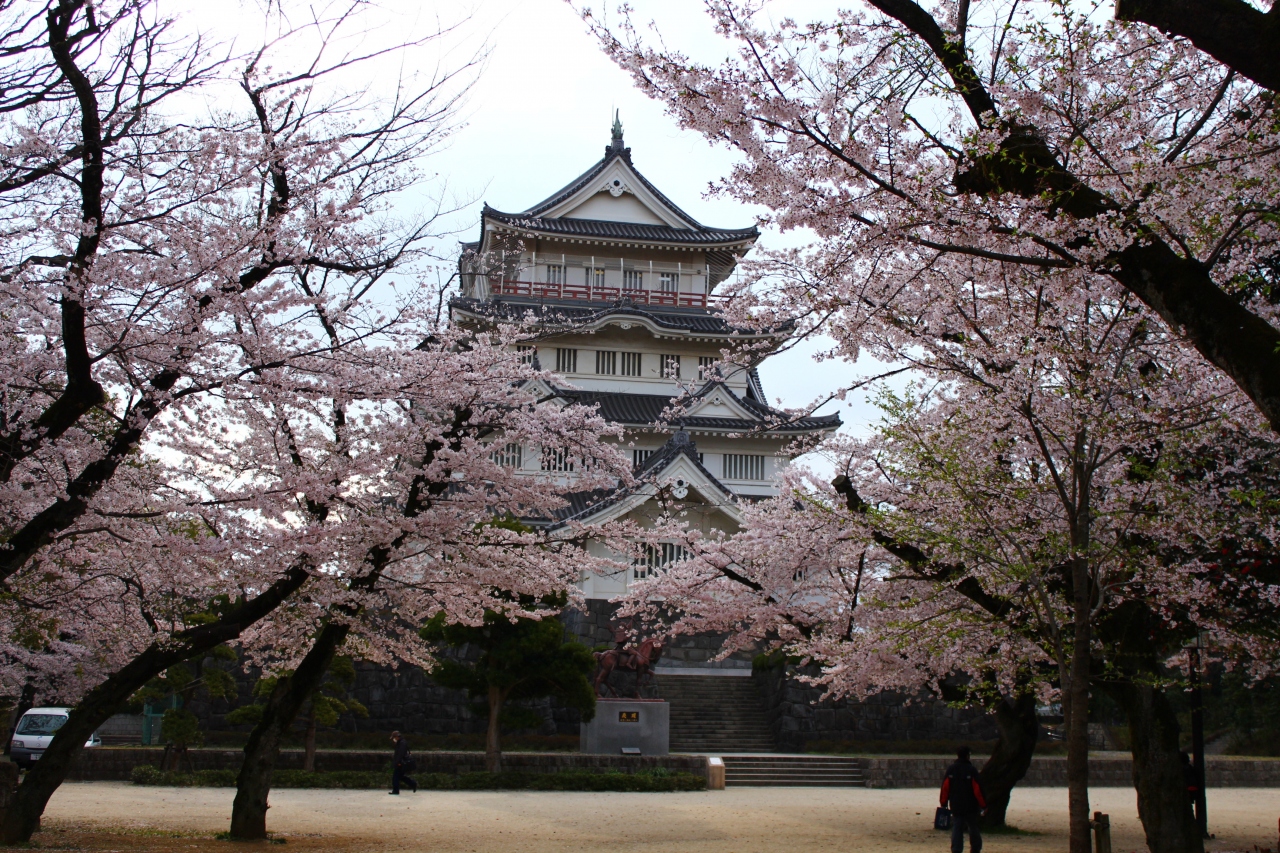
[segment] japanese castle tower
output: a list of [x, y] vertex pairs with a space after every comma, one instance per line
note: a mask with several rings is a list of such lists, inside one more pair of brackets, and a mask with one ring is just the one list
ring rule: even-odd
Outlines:
[[[563, 379], [540, 391], [547, 399], [598, 406], [603, 417], [623, 426], [642, 487], [636, 490], [578, 494], [561, 519], [604, 520], [631, 515], [641, 521], [655, 514], [659, 490], [665, 488], [683, 504], [689, 523], [732, 532], [737, 527], [743, 502], [776, 494], [775, 475], [787, 460], [785, 448], [798, 436], [834, 431], [841, 424], [837, 415], [790, 419], [769, 408], [755, 364], [714, 366], [733, 345], [753, 341], [766, 353], [785, 337], [733, 329], [716, 315], [716, 289], [759, 238], [757, 228], [717, 228], [702, 225], [663, 194], [636, 169], [616, 118], [604, 158], [548, 198], [517, 214], [483, 207], [479, 240], [463, 245], [461, 295], [450, 304], [455, 322], [478, 324], [504, 318], [540, 317], [542, 333], [520, 349]], [[624, 593], [631, 582], [681, 555], [675, 545], [651, 553], [649, 562], [614, 576], [591, 575], [582, 580], [587, 599], [609, 599]], [[508, 446], [506, 462], [534, 472], [563, 470], [563, 461], [527, 448]], [[663, 418], [675, 395], [681, 395], [680, 416]]]

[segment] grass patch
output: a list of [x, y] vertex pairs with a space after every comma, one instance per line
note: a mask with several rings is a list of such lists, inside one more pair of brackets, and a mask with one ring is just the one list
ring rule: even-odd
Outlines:
[[[706, 789], [706, 779], [700, 775], [658, 768], [634, 773], [575, 771], [541, 774], [509, 772], [497, 773], [478, 772], [461, 774], [424, 773], [414, 776], [420, 788], [426, 790], [528, 790], [561, 791], [662, 792], [694, 791]], [[389, 774], [385, 772], [342, 771], [319, 773], [282, 769], [273, 775], [273, 788], [379, 789], [389, 786]], [[137, 785], [191, 787], [234, 787], [236, 773], [229, 770], [208, 770], [191, 773], [163, 773], [151, 765], [138, 765], [131, 772], [131, 781]]]

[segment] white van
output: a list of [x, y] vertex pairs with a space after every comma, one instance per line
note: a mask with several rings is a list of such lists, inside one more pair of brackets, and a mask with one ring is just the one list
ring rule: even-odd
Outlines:
[[[29, 769], [35, 761], [41, 758], [56, 732], [67, 721], [70, 709], [63, 707], [44, 707], [30, 709], [22, 716], [15, 730], [10, 746], [10, 759], [21, 768]], [[101, 745], [101, 740], [95, 732], [86, 743], [85, 747], [96, 747]]]

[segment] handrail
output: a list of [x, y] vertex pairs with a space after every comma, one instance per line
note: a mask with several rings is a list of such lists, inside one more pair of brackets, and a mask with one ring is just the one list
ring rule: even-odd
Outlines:
[[491, 295], [523, 296], [532, 298], [613, 302], [625, 297], [638, 304], [673, 307], [694, 307], [705, 308], [724, 302], [722, 297], [705, 294], [558, 283], [539, 282], [515, 279], [496, 280], [491, 278], [489, 283]]

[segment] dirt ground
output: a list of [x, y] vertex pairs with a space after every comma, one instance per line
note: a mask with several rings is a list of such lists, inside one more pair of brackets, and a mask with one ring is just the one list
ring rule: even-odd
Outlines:
[[[888, 851], [892, 853], [941, 853], [948, 848], [945, 835], [930, 829], [936, 797], [934, 791], [818, 788], [731, 788], [727, 791], [690, 793], [426, 792], [391, 797], [381, 791], [281, 790], [272, 794], [269, 827], [287, 842], [283, 850], [346, 853], [419, 850], [446, 853], [609, 851], [613, 853], [741, 853], [791, 851]], [[233, 790], [154, 788], [103, 782], [64, 784], [50, 803], [43, 830], [33, 840], [40, 849], [166, 853], [170, 851], [263, 851], [269, 847], [215, 841], [215, 834], [226, 829]], [[1216, 789], [1209, 793], [1213, 851], [1254, 851], [1256, 847], [1277, 849], [1280, 789]], [[1065, 850], [1066, 789], [1023, 789], [1014, 792], [1009, 822], [1033, 834], [988, 836], [987, 852]], [[1111, 814], [1115, 853], [1145, 850], [1132, 789], [1103, 788], [1092, 791], [1093, 808]]]

